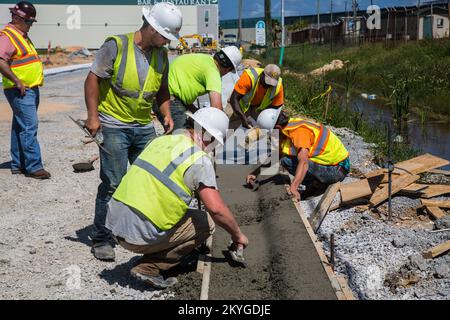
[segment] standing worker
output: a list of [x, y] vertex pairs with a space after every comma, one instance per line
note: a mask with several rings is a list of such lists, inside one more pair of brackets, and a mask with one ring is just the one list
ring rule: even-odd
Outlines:
[[175, 123], [174, 129], [180, 129], [185, 127], [186, 119], [185, 111], [187, 110], [194, 112], [198, 109], [194, 104], [198, 97], [208, 93], [211, 106], [223, 110], [222, 99], [222, 82], [221, 78], [230, 72], [236, 72], [236, 68], [241, 62], [242, 56], [238, 48], [234, 46], [230, 46], [223, 49], [213, 56], [206, 54], [189, 54], [183, 55], [175, 59], [170, 66], [169, 75], [169, 86], [172, 102], [171, 107], [172, 117]]
[[37, 138], [38, 124], [37, 110], [39, 105], [39, 88], [44, 82], [43, 65], [31, 41], [28, 37], [28, 33], [31, 27], [36, 20], [36, 9], [30, 2], [22, 1], [17, 3], [14, 7], [9, 9], [12, 15], [12, 20], [0, 33], [0, 72], [3, 77], [3, 86], [5, 95], [12, 109], [13, 113], [11, 136], [11, 174], [24, 174], [28, 177], [39, 179], [49, 179], [51, 175], [43, 167], [39, 143]]
[[[234, 245], [246, 247], [249, 241], [241, 231], [233, 215], [222, 199], [217, 189], [216, 176], [212, 159], [203, 151], [213, 143], [222, 144], [229, 124], [229, 119], [225, 113], [216, 108], [203, 108], [193, 114], [188, 113], [187, 129], [183, 133], [159, 137], [149, 144], [130, 168], [108, 204], [108, 212], [106, 225], [112, 232], [121, 246], [135, 253], [144, 254], [131, 270], [132, 276], [158, 288], [165, 288], [176, 283], [176, 278], [165, 278], [164, 272], [178, 264], [203, 243], [214, 231], [214, 222], [224, 229], [230, 234]], [[210, 214], [198, 210], [190, 209], [189, 205], [193, 199], [194, 190]]]
[[250, 68], [245, 70], [236, 84], [233, 91], [230, 99], [230, 103], [234, 113], [231, 120], [239, 119], [242, 124], [245, 128], [250, 128], [250, 124], [248, 118], [250, 115], [255, 120], [261, 111], [267, 108], [281, 108], [284, 104], [284, 91], [280, 68], [276, 65], [270, 64], [263, 68]]
[[173, 123], [170, 113], [170, 96], [168, 86], [168, 60], [167, 51], [163, 46], [178, 38], [178, 33], [182, 25], [182, 15], [179, 9], [171, 3], [158, 3], [151, 8], [143, 7], [143, 26], [136, 32], [107, 38], [97, 55], [85, 82], [85, 94], [88, 116], [85, 126], [94, 137], [101, 130], [103, 137], [103, 146], [107, 151], [100, 149], [101, 166], [100, 171], [101, 184], [99, 185], [96, 200], [92, 252], [96, 258], [107, 261], [114, 260], [115, 256], [110, 232], [105, 227], [107, 204], [127, 170], [128, 163], [132, 164], [148, 142], [157, 137], [152, 121], [151, 110], [155, 98], [164, 117], [164, 123], [167, 133], [173, 130]]
[[[336, 135], [323, 125], [301, 117], [291, 118], [284, 113], [281, 109], [269, 109], [262, 111], [257, 120], [258, 127], [266, 130], [279, 129], [283, 135], [280, 138], [280, 144], [282, 157], [281, 164], [294, 178], [291, 183], [289, 191], [300, 202], [300, 194], [298, 190], [302, 183], [307, 188], [314, 188], [320, 185], [328, 185], [344, 180], [346, 176], [350, 171], [350, 166], [349, 153], [341, 141]], [[253, 174], [247, 176], [247, 183], [252, 184], [257, 177]]]

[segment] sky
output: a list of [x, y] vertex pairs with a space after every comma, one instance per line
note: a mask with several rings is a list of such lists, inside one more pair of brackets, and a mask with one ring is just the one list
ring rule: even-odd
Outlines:
[[[285, 0], [285, 16], [294, 16], [315, 14], [317, 11], [317, 4], [316, 0]], [[243, 0], [243, 17], [246, 18], [260, 17], [264, 16], [264, 0]], [[238, 15], [238, 0], [219, 0], [220, 20], [237, 19]], [[372, 0], [373, 4], [381, 7], [392, 6], [406, 6], [417, 5], [418, 0]], [[352, 0], [333, 0], [333, 11], [337, 12], [341, 11], [341, 12], [345, 11], [345, 2], [347, 2], [347, 10], [351, 10], [351, 6]], [[272, 6], [272, 16], [276, 17], [281, 15], [281, 0], [271, 0]], [[321, 13], [330, 13], [330, 0], [320, 0]], [[366, 9], [371, 4], [371, 0], [359, 0], [358, 2], [361, 9]], [[425, 2], [424, 0], [420, 2]]]

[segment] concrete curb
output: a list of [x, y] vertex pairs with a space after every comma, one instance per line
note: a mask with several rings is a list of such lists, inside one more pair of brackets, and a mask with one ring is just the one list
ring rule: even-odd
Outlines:
[[[91, 67], [92, 63], [85, 63], [87, 64], [82, 64], [72, 65], [61, 67], [46, 69], [44, 71], [44, 76], [49, 76], [56, 75], [64, 73], [71, 72], [79, 70], [86, 69]], [[0, 81], [2, 81], [2, 77], [0, 75]], [[2, 87], [1, 83], [0, 82], [0, 87]]]

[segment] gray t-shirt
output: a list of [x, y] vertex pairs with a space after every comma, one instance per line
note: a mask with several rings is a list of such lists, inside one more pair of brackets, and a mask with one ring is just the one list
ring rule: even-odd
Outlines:
[[[105, 225], [114, 235], [125, 239], [129, 243], [137, 245], [142, 245], [155, 244], [166, 238], [166, 232], [159, 229], [154, 225], [140, 212], [112, 198], [108, 204], [108, 211]], [[190, 190], [197, 190], [202, 185], [218, 189], [214, 167], [211, 158], [204, 156], [196, 161], [191, 167], [187, 169], [184, 175], [184, 181]], [[191, 207], [186, 214], [203, 214], [195, 208]]]
[[[112, 77], [114, 70], [114, 64], [118, 53], [118, 49], [116, 41], [112, 39], [110, 39], [103, 44], [97, 53], [95, 60], [92, 65], [90, 71], [102, 79], [109, 79]], [[142, 89], [143, 87], [147, 76], [152, 55], [152, 50], [148, 51], [144, 51], [134, 43], [134, 49], [136, 60], [136, 64], [138, 72], [139, 82]], [[151, 126], [154, 124], [143, 125], [137, 122], [127, 123], [122, 122], [111, 116], [100, 112], [99, 117], [102, 124], [107, 127], [117, 128], [121, 128], [144, 127]], [[168, 69], [169, 63], [166, 55], [166, 59], [165, 63], [166, 67], [163, 74], [162, 83], [166, 83], [168, 87]]]

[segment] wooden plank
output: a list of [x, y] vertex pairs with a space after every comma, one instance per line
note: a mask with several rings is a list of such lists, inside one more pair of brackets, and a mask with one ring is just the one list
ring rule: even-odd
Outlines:
[[[399, 176], [398, 178], [393, 179], [392, 183], [392, 187], [391, 194], [393, 195], [418, 180], [421, 177], [417, 175], [404, 174]], [[383, 202], [389, 198], [388, 187], [383, 188], [383, 189], [375, 191], [371, 198], [369, 202], [370, 202], [371, 206], [376, 206]]]
[[[408, 173], [413, 174], [417, 174], [425, 172], [429, 170], [437, 168], [450, 164], [450, 161], [432, 155], [428, 153], [402, 162], [400, 162], [395, 164], [394, 174], [403, 174]], [[379, 169], [364, 175], [368, 178], [383, 174], [387, 172], [386, 169]]]
[[423, 206], [433, 207], [444, 208], [450, 208], [450, 201], [429, 200], [426, 199], [421, 199], [421, 202]]
[[438, 174], [447, 175], [445, 176], [450, 176], [450, 170], [446, 170], [432, 169], [433, 170], [428, 170], [429, 173]]
[[445, 215], [445, 214], [440, 208], [436, 207], [428, 207], [427, 205], [426, 210], [432, 217], [436, 219], [440, 219], [446, 216]]
[[401, 190], [401, 194], [415, 196], [423, 198], [431, 198], [447, 194], [450, 194], [450, 186], [448, 185], [435, 185], [415, 184], [411, 184], [410, 186], [406, 187]]
[[431, 259], [432, 259], [450, 250], [450, 240], [447, 241], [434, 247], [423, 253], [424, 258]]
[[[200, 300], [208, 300], [209, 294], [210, 276], [211, 270], [212, 250], [210, 250], [210, 252], [206, 255], [206, 259], [205, 264], [203, 270], [202, 285], [201, 289]], [[212, 244], [213, 238], [212, 234], [206, 241], [207, 246], [212, 249]]]
[[[293, 203], [299, 215], [318, 254], [323, 267], [330, 281], [331, 285], [335, 291], [337, 296], [338, 300], [356, 300], [356, 299], [352, 292], [344, 293], [344, 290], [338, 280], [336, 275], [332, 269], [323, 249], [322, 244], [316, 235], [303, 211], [301, 204], [298, 202], [293, 200]], [[285, 185], [287, 192], [289, 192], [290, 185]]]
[[329, 186], [328, 187], [311, 216], [310, 218], [310, 222], [315, 232], [317, 232], [331, 205], [336, 195], [340, 188], [340, 184], [339, 182]]
[[342, 289], [342, 291], [347, 301], [348, 300], [356, 300], [351, 290], [348, 285], [348, 281], [344, 277], [340, 276], [337, 276], [337, 279]]
[[372, 194], [372, 189], [371, 189], [367, 178], [359, 181], [347, 184], [341, 184], [340, 189], [342, 201], [344, 203], [348, 203], [354, 200], [355, 200], [371, 196]]

